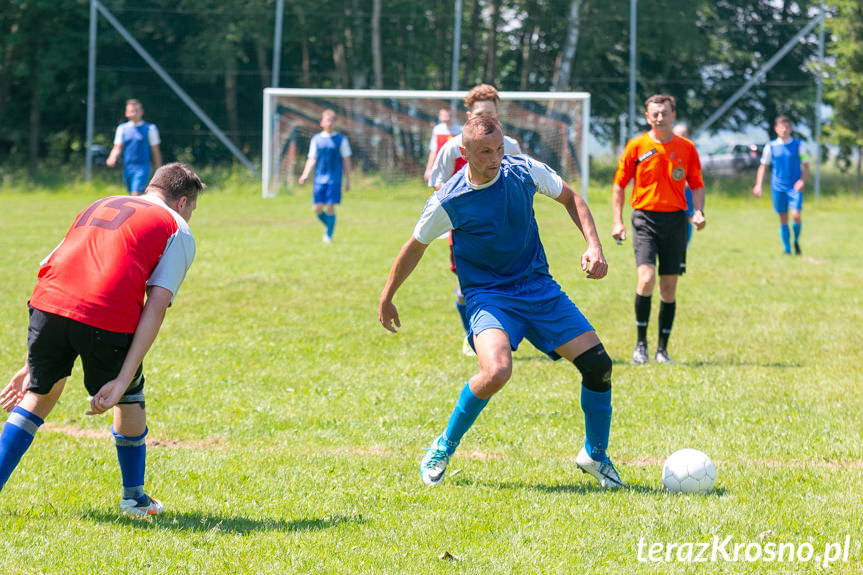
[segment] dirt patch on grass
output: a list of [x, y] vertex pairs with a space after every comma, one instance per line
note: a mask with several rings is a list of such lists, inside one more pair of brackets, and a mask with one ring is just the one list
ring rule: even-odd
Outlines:
[[[217, 438], [202, 440], [183, 440], [155, 438], [148, 436], [147, 443], [148, 448], [184, 449], [195, 450], [228, 449], [223, 441]], [[108, 430], [100, 429], [89, 429], [73, 426], [65, 426], [50, 424], [45, 424], [40, 428], [42, 432], [55, 433], [78, 438], [105, 440], [113, 440], [112, 434]]]

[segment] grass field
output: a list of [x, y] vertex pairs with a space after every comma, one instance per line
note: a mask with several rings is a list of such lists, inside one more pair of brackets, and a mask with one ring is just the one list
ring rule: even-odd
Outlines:
[[[478, 573], [803, 572], [822, 566], [827, 545], [848, 543], [848, 559], [831, 562], [832, 572], [863, 572], [863, 270], [859, 232], [863, 201], [846, 195], [828, 197], [804, 207], [803, 257], [782, 257], [775, 217], [766, 199], [708, 196], [708, 227], [693, 238], [669, 349], [676, 366], [629, 366], [634, 339], [633, 299], [635, 274], [631, 245], [611, 242], [610, 185], [591, 189], [591, 203], [611, 268], [606, 280], [586, 281], [577, 266], [584, 243], [557, 203], [538, 197], [535, 209], [553, 273], [595, 326], [615, 362], [611, 455], [630, 488], [609, 494], [575, 469], [574, 457], [584, 436], [577, 371], [572, 365], [551, 362], [525, 342], [515, 355], [513, 378], [467, 434], [442, 486], [426, 488], [417, 469], [424, 448], [441, 429], [476, 361], [463, 356], [445, 242], [435, 242], [395, 300], [403, 322], [399, 335], [388, 334], [377, 322], [377, 300], [393, 258], [410, 233], [426, 197], [423, 188], [364, 187], [348, 194], [339, 215], [335, 244], [324, 246], [306, 194], [261, 200], [254, 185], [238, 189], [217, 186], [200, 199], [192, 224], [199, 254], [145, 364], [150, 431], [147, 490], [166, 504], [165, 514], [148, 521], [119, 516], [119, 475], [107, 416], [86, 417], [86, 396], [77, 367], [61, 400], [0, 496], [0, 573]], [[58, 243], [76, 213], [109, 189], [78, 187], [60, 192], [1, 190], [0, 357], [8, 379], [25, 358], [26, 305], [41, 259]], [[712, 456], [718, 470], [717, 490], [709, 496], [674, 496], [660, 489], [663, 458], [681, 447], [697, 447]], [[645, 562], [650, 544], [712, 543], [715, 538], [746, 546], [736, 557], [686, 561], [671, 561]], [[767, 544], [789, 544], [810, 561], [746, 561]], [[656, 345], [656, 300], [649, 341]]]

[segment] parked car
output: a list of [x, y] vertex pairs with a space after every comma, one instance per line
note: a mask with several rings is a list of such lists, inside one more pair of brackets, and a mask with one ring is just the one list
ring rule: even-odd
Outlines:
[[102, 145], [95, 144], [90, 146], [92, 161], [94, 166], [97, 165], [105, 166], [108, 157], [110, 152], [106, 146]]
[[756, 170], [759, 164], [764, 145], [747, 142], [734, 142], [721, 145], [713, 151], [700, 157], [703, 172], [716, 175], [731, 175], [750, 170]]

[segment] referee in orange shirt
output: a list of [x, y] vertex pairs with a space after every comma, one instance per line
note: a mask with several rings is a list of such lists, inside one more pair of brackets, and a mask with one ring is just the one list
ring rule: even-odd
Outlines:
[[650, 127], [649, 131], [629, 141], [618, 163], [613, 186], [613, 236], [619, 243], [627, 237], [622, 216], [625, 190], [630, 181], [635, 180], [631, 196], [633, 240], [638, 276], [635, 299], [637, 342], [633, 357], [633, 364], [648, 363], [647, 330], [655, 281], [657, 255], [659, 259], [659, 290], [660, 294], [659, 331], [655, 360], [660, 363], [673, 363], [666, 350], [675, 314], [675, 299], [678, 276], [685, 272], [687, 224], [685, 188], [687, 182], [692, 190], [694, 212], [691, 222], [698, 231], [705, 227], [705, 219], [703, 210], [705, 196], [700, 161], [694, 144], [688, 139], [674, 135], [672, 129], [676, 116], [676, 101], [671, 95], [653, 95], [645, 101], [645, 117]]

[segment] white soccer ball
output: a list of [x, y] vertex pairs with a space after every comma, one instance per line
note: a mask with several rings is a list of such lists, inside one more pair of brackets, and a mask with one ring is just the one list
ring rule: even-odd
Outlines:
[[667, 458], [663, 467], [662, 479], [665, 487], [668, 491], [676, 493], [707, 493], [713, 490], [716, 478], [716, 470], [710, 458], [704, 453], [695, 449], [687, 448], [676, 451]]

